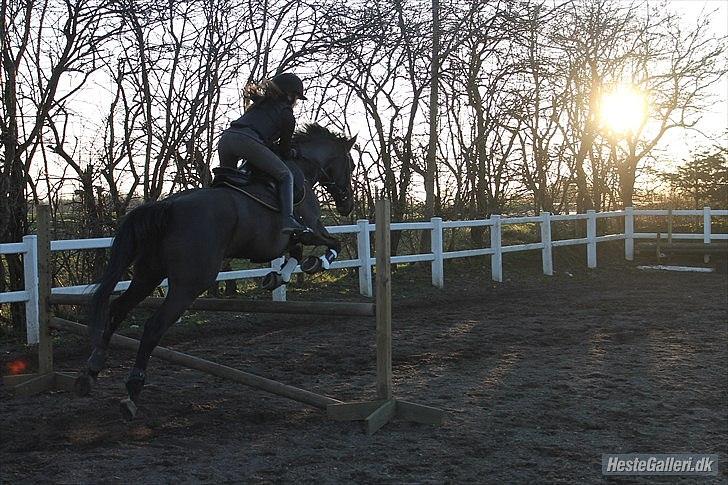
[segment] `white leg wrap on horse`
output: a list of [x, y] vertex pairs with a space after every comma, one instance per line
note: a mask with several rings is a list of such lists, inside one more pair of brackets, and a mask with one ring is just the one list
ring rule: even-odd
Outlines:
[[291, 276], [298, 264], [298, 259], [290, 257], [286, 262], [285, 265], [281, 268], [281, 272], [282, 280], [286, 283], [290, 282]]
[[318, 258], [322, 261], [322, 268], [326, 270], [330, 269], [330, 263], [338, 256], [337, 252], [333, 249], [328, 249], [328, 251], [323, 255]]
[[324, 270], [328, 270], [330, 268], [330, 264], [327, 258], [323, 255], [319, 257], [322, 263], [322, 267]]

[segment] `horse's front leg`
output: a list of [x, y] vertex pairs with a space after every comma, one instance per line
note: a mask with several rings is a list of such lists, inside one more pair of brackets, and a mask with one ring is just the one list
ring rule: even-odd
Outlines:
[[303, 252], [303, 248], [301, 244], [297, 243], [291, 243], [288, 248], [288, 252], [289, 256], [286, 260], [280, 271], [272, 271], [265, 276], [261, 282], [261, 286], [265, 289], [272, 291], [290, 282], [291, 277], [302, 258]]
[[327, 247], [326, 253], [318, 257], [310, 256], [301, 262], [301, 267], [302, 271], [308, 274], [313, 274], [321, 271], [330, 269], [331, 265], [341, 251], [341, 244], [338, 240], [331, 236], [320, 221], [313, 232], [302, 235], [301, 240], [302, 244], [309, 246], [319, 246], [323, 245]]

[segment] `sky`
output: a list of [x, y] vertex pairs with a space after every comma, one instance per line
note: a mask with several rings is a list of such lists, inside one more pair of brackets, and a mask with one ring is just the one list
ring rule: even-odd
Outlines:
[[[677, 165], [690, 158], [690, 155], [712, 143], [702, 134], [692, 131], [676, 129], [666, 135], [654, 151], [661, 169]], [[717, 37], [728, 35], [728, 0], [669, 0], [669, 5], [682, 17], [686, 25], [694, 25], [701, 12], [717, 10], [713, 15], [711, 27]], [[105, 100], [111, 96], [103, 81], [96, 83], [92, 82], [76, 105], [80, 114], [86, 118], [87, 123], [81, 123], [72, 129], [80, 139], [96, 138], [103, 135], [97, 131], [89, 128], [95, 125], [103, 114], [98, 110], [105, 110], [109, 103]], [[716, 137], [722, 133], [722, 143], [728, 147], [728, 141], [725, 134], [728, 127], [728, 76], [725, 76], [720, 84], [715, 86], [715, 95], [716, 101], [698, 124], [697, 128], [710, 136]], [[366, 120], [354, 120], [351, 128], [354, 132], [359, 128], [360, 136], [366, 136]], [[300, 114], [306, 109], [299, 109]], [[232, 118], [238, 113], [231, 113]]]
[[[728, 35], [728, 0], [670, 0], [670, 6], [678, 12], [687, 24], [694, 24], [698, 16], [704, 11], [718, 10], [713, 16], [711, 25], [717, 37]], [[721, 138], [724, 145], [728, 146], [728, 140], [725, 133], [728, 128], [728, 76], [724, 76], [722, 80], [715, 88], [716, 100], [709, 111], [705, 113], [697, 128], [715, 136], [722, 134]], [[695, 151], [705, 146], [709, 143], [703, 135], [690, 131], [676, 131], [666, 136], [665, 142], [661, 144], [659, 148], [663, 156], [677, 163], [684, 161]]]

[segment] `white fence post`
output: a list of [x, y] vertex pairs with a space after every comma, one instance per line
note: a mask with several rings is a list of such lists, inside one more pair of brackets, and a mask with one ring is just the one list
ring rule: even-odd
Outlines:
[[367, 297], [373, 297], [372, 269], [370, 264], [371, 256], [370, 235], [369, 228], [369, 220], [357, 220], [358, 231], [357, 234], [357, 253], [359, 260], [359, 266], [358, 270], [360, 294]]
[[596, 227], [596, 212], [593, 210], [587, 210], [587, 258], [588, 268], [597, 268], [597, 247], [596, 236], [597, 232]]
[[[286, 301], [286, 286], [285, 284], [272, 291], [272, 301]], [[285, 257], [281, 257], [271, 261], [271, 267], [274, 271], [278, 271], [280, 272], [285, 262]]]
[[37, 235], [29, 235], [22, 238], [27, 248], [27, 252], [23, 255], [24, 275], [24, 288], [28, 295], [28, 300], [25, 304], [27, 344], [37, 344], [39, 341], [39, 317], [38, 286], [39, 282], [38, 277]]
[[[712, 235], [711, 233], [712, 229], [711, 226], [712, 222], [711, 217], [711, 211], [710, 207], [703, 207], [703, 240], [704, 244], [710, 244]], [[704, 262], [707, 263], [710, 261], [710, 254], [704, 254], [703, 257]]]
[[709, 244], [711, 241], [711, 207], [703, 207], [703, 240], [704, 244]]
[[431, 233], [431, 247], [434, 258], [431, 264], [432, 281], [432, 285], [438, 288], [444, 288], [444, 266], [443, 243], [443, 222], [441, 217], [435, 217], [430, 219], [433, 226]]
[[553, 257], [552, 246], [551, 223], [551, 216], [550, 212], [541, 211], [541, 241], [544, 246], [542, 250], [542, 259], [543, 273], [546, 275], [553, 275]]
[[491, 226], [491, 247], [494, 251], [491, 257], [491, 265], [492, 281], [503, 282], [502, 267], [502, 253], [501, 249], [502, 245], [502, 238], [501, 240], [502, 229], [501, 216], [498, 214], [494, 214], [490, 217], [493, 223]]
[[625, 259], [628, 261], [634, 261], [634, 207], [625, 207], [624, 232], [625, 237], [624, 242]]

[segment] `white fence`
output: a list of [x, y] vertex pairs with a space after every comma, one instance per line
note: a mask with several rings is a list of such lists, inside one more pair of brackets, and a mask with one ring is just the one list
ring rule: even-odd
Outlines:
[[[728, 234], [716, 234], [711, 231], [712, 217], [728, 216], [728, 210], [711, 210], [708, 206], [701, 210], [636, 210], [630, 207], [622, 211], [601, 212], [589, 211], [585, 214], [554, 215], [543, 211], [539, 216], [519, 217], [506, 217], [494, 214], [490, 219], [461, 221], [444, 221], [440, 218], [433, 218], [428, 222], [394, 223], [390, 226], [393, 231], [414, 230], [431, 231], [431, 253], [394, 256], [390, 261], [394, 264], [421, 262], [431, 262], [432, 285], [440, 288], [444, 287], [444, 260], [489, 255], [491, 259], [491, 279], [498, 282], [503, 282], [502, 256], [506, 253], [535, 250], [541, 250], [543, 274], [553, 275], [553, 248], [576, 245], [587, 245], [587, 267], [597, 268], [597, 244], [601, 242], [624, 240], [625, 259], [633, 260], [635, 239], [657, 239], [657, 233], [634, 233], [635, 216], [690, 216], [703, 218], [703, 233], [672, 234], [672, 239], [685, 239], [700, 240], [707, 244], [715, 240], [728, 240]], [[22, 243], [0, 244], [0, 254], [23, 254], [25, 290], [0, 293], [0, 303], [24, 302], [26, 310], [28, 343], [38, 343], [38, 299], [37, 244], [36, 235], [24, 236]], [[360, 294], [369, 297], [373, 296], [372, 279], [372, 269], [376, 262], [371, 252], [370, 235], [375, 229], [375, 225], [366, 220], [360, 220], [354, 225], [331, 226], [327, 228], [331, 234], [357, 234], [357, 258], [333, 262], [331, 269], [358, 268]], [[490, 247], [452, 251], [444, 251], [444, 231], [451, 228], [490, 227]], [[540, 224], [540, 242], [514, 245], [502, 245], [502, 227], [511, 224]], [[552, 240], [552, 222], [586, 220], [586, 238]], [[51, 241], [51, 251], [61, 251], [106, 248], [111, 246], [113, 238]], [[271, 268], [264, 267], [255, 269], [219, 272], [217, 281], [245, 279], [262, 277], [273, 269], [280, 269], [282, 258], [271, 262]], [[625, 233], [597, 236], [597, 219], [624, 218]], [[78, 286], [52, 288], [52, 293], [80, 294], [92, 291], [96, 285], [82, 285]], [[285, 286], [273, 292], [273, 300], [285, 300]], [[116, 291], [125, 290], [129, 285], [129, 280], [117, 283]], [[166, 280], [159, 286], [166, 287]]]

